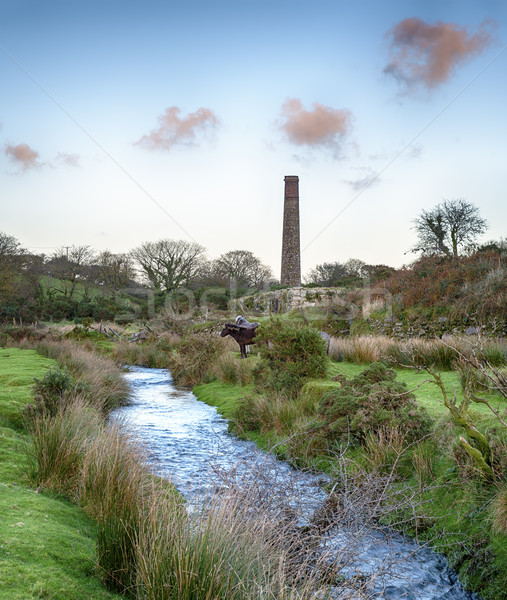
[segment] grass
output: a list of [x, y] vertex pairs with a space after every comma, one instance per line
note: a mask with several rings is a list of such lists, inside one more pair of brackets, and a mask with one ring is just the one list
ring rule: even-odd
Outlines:
[[[291, 534], [292, 529], [260, 506], [257, 496], [251, 498], [243, 491], [213, 498], [200, 510], [187, 514], [182, 500], [169, 483], [152, 475], [147, 467], [144, 453], [119, 425], [108, 425], [104, 420], [102, 400], [95, 404], [79, 396], [73, 396], [52, 412], [28, 412], [26, 426], [31, 439], [22, 433], [5, 427], [1, 429], [0, 509], [5, 517], [0, 524], [0, 558], [5, 565], [0, 574], [0, 598], [8, 600], [44, 598], [61, 599], [130, 597], [139, 600], [221, 600], [284, 600], [309, 599], [320, 585], [295, 558], [299, 551], [299, 538]], [[17, 408], [22, 409], [30, 399], [31, 375], [39, 377], [55, 363], [28, 350], [12, 349], [2, 354], [4, 374], [15, 373], [27, 358], [34, 363], [30, 376], [17, 386], [25, 387]], [[86, 375], [90, 366], [101, 367], [67, 346], [58, 350], [51, 346], [49, 351], [77, 373]], [[121, 592], [121, 597], [103, 588], [97, 576], [111, 589]], [[27, 472], [38, 489], [29, 489]], [[108, 388], [108, 382], [99, 378], [102, 386]], [[66, 500], [62, 496], [72, 500], [84, 510]], [[291, 584], [297, 579], [297, 589]]]
[[31, 600], [46, 598], [53, 600], [107, 600], [121, 597], [104, 588], [94, 573], [96, 557], [95, 552], [96, 529], [94, 523], [79, 508], [60, 498], [39, 493], [29, 486], [27, 476], [28, 460], [24, 450], [28, 441], [21, 429], [22, 421], [18, 414], [31, 399], [30, 390], [34, 377], [42, 377], [48, 368], [55, 366], [55, 362], [39, 355], [33, 350], [0, 349], [0, 472], [0, 590], [1, 600]]
[[[497, 477], [504, 478], [491, 485], [484, 484], [476, 475], [464, 456], [457, 453], [456, 441], [463, 432], [453, 424], [443, 403], [440, 389], [431, 382], [431, 378], [425, 371], [397, 368], [397, 378], [406, 383], [409, 390], [413, 390], [419, 405], [423, 406], [435, 421], [435, 430], [433, 434], [409, 448], [391, 431], [369, 436], [365, 447], [347, 449], [350, 464], [366, 472], [385, 473], [399, 456], [392, 490], [405, 487], [412, 490], [414, 499], [422, 509], [417, 519], [413, 519], [413, 506], [401, 507], [391, 515], [389, 522], [407, 523], [404, 532], [432, 542], [437, 550], [446, 553], [463, 583], [486, 599], [499, 600], [507, 587], [507, 518], [505, 482], [507, 471], [507, 433], [486, 406], [472, 403], [470, 409], [475, 425], [492, 437], [498, 450]], [[307, 381], [302, 391], [303, 398], [293, 402], [294, 413], [271, 396], [263, 399], [254, 395], [252, 387], [217, 381], [193, 388], [199, 399], [217, 407], [220, 413], [231, 419], [242, 404], [245, 414], [242, 419], [247, 428], [241, 434], [267, 449], [276, 448], [277, 454], [298, 464], [313, 440], [294, 435], [302, 422], [303, 412], [307, 415], [312, 403], [317, 403], [324, 392], [341, 383], [332, 380], [337, 374], [352, 378], [364, 370], [365, 365], [352, 362], [331, 362], [327, 379]], [[462, 398], [459, 373], [452, 371], [441, 371], [442, 379], [450, 395], [455, 393], [458, 404]], [[327, 448], [316, 445], [317, 451], [323, 454], [308, 463], [333, 471], [334, 461]], [[489, 395], [488, 400], [502, 411], [507, 408], [505, 399]], [[289, 422], [280, 427], [281, 418], [285, 413], [290, 414]]]

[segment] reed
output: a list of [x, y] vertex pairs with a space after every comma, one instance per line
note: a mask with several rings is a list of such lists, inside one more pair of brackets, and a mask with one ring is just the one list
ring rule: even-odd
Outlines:
[[28, 447], [28, 454], [30, 461], [29, 477], [35, 485], [56, 492], [74, 500], [78, 500], [81, 481], [81, 471], [85, 452], [90, 439], [102, 425], [102, 418], [95, 408], [82, 398], [75, 398], [72, 403], [63, 406], [53, 414], [46, 412], [36, 415], [33, 419], [29, 419], [27, 425], [30, 433], [31, 443]]

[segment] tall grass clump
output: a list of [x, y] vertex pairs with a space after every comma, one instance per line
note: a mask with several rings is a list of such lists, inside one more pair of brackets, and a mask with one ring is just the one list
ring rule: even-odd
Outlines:
[[174, 348], [178, 346], [181, 339], [179, 335], [173, 334], [163, 334], [156, 338], [151, 337], [144, 341], [136, 342], [120, 341], [114, 344], [112, 351], [112, 357], [117, 362], [129, 365], [135, 365], [153, 368], [167, 368], [168, 364], [168, 357], [172, 352]]
[[67, 369], [80, 384], [80, 394], [96, 406], [105, 414], [117, 407], [128, 403], [130, 392], [128, 385], [116, 363], [111, 359], [87, 349], [76, 343], [67, 340], [58, 343], [49, 341], [40, 342], [36, 348], [40, 354], [55, 359], [61, 368]]
[[74, 399], [72, 403], [62, 406], [55, 413], [43, 412], [35, 415], [26, 422], [32, 443], [28, 446], [28, 455], [30, 459], [30, 467], [29, 476], [35, 485], [55, 492], [74, 500], [78, 499], [81, 482], [82, 467], [86, 450], [91, 439], [96, 435], [96, 431], [102, 426], [102, 418], [95, 408], [83, 399]]
[[224, 352], [216, 361], [213, 372], [216, 378], [221, 381], [228, 384], [234, 384], [238, 383], [243, 386], [249, 385], [253, 380], [252, 361], [243, 360], [234, 355], [229, 352]]
[[[462, 338], [449, 336], [444, 340], [438, 339], [412, 338], [405, 340], [396, 340], [383, 335], [375, 336], [353, 336], [345, 338], [332, 337], [329, 354], [332, 359], [338, 361], [343, 360], [357, 364], [367, 364], [380, 361], [387, 361], [399, 365], [424, 366], [433, 366], [442, 370], [452, 370], [461, 355], [471, 357], [474, 350], [474, 344]], [[504, 341], [498, 340], [490, 340], [481, 346], [481, 355], [493, 366], [505, 365], [507, 361], [507, 347]]]

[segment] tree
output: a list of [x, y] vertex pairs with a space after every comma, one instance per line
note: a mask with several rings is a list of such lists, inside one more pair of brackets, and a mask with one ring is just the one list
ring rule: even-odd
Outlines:
[[198, 275], [200, 271], [205, 258], [205, 248], [196, 243], [180, 240], [163, 239], [157, 242], [147, 242], [130, 252], [131, 256], [138, 264], [144, 277], [156, 291], [169, 292], [183, 286], [187, 286], [190, 280]]
[[66, 248], [61, 248], [54, 253], [47, 265], [48, 274], [59, 281], [60, 285], [57, 289], [65, 298], [72, 299], [78, 282], [84, 282], [86, 278], [88, 269], [94, 258], [94, 253], [90, 246], [72, 246], [70, 249]]
[[234, 279], [238, 288], [254, 288], [258, 289], [262, 287], [273, 277], [270, 267], [263, 264], [251, 251], [243, 250], [234, 250], [224, 254], [214, 261], [212, 265], [212, 270], [217, 277], [225, 281], [227, 285]]
[[107, 250], [100, 253], [97, 258], [96, 265], [96, 273], [95, 280], [100, 284], [110, 289], [117, 291], [121, 289], [126, 288], [135, 277], [135, 272], [132, 257], [127, 254], [114, 254]]
[[0, 300], [4, 302], [15, 294], [17, 286], [17, 274], [21, 261], [21, 257], [23, 252], [18, 241], [14, 237], [0, 231]]
[[365, 270], [366, 264], [364, 261], [355, 258], [351, 258], [343, 265], [347, 272], [347, 275], [350, 276], [360, 278], [364, 277], [367, 273], [366, 268]]
[[487, 230], [487, 222], [479, 216], [478, 208], [464, 199], [443, 200], [444, 201], [428, 211], [423, 210], [419, 216], [414, 220], [414, 228], [418, 235], [418, 242], [412, 251], [427, 254], [443, 254], [449, 257], [457, 258], [462, 252], [474, 247], [475, 239]]
[[318, 265], [307, 274], [306, 279], [307, 283], [312, 284], [326, 286], [334, 286], [339, 279], [348, 276], [347, 268], [342, 264], [338, 262], [331, 263], [323, 263]]

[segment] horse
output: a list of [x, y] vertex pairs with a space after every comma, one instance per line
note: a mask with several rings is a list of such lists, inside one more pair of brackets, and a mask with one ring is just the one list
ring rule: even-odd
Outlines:
[[247, 346], [253, 343], [253, 339], [255, 336], [257, 327], [259, 326], [259, 323], [250, 323], [243, 316], [238, 316], [235, 323], [225, 323], [220, 335], [221, 337], [225, 337], [229, 335], [236, 340], [240, 347], [241, 358], [247, 358]]

